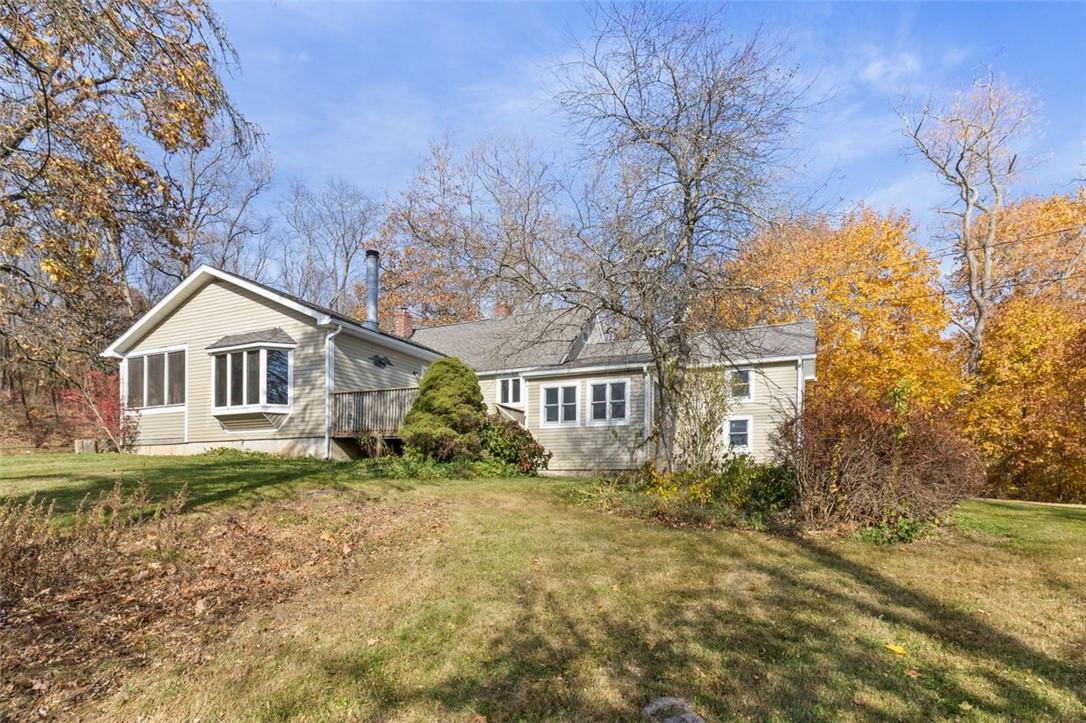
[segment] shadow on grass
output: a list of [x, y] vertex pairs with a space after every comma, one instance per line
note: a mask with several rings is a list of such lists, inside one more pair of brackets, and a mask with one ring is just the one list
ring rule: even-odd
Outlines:
[[188, 486], [186, 510], [192, 510], [222, 504], [240, 504], [281, 499], [303, 489], [319, 487], [343, 491], [363, 482], [387, 491], [409, 491], [411, 487], [401, 482], [381, 479], [364, 473], [355, 463], [302, 459], [197, 456], [177, 459], [147, 458], [147, 464], [139, 464], [141, 458], [119, 458], [123, 463], [108, 471], [103, 464], [90, 471], [79, 468], [10, 476], [9, 481], [31, 483], [32, 490], [12, 496], [20, 502], [32, 497], [54, 503], [56, 512], [61, 515], [74, 511], [86, 496], [92, 502], [99, 494], [110, 491], [118, 479], [127, 487], [145, 479], [152, 501], [162, 501]]
[[[829, 720], [842, 717], [926, 719], [952, 717], [969, 711], [996, 719], [1065, 719], [1086, 713], [1086, 674], [1075, 655], [1062, 660], [1046, 655], [984, 621], [819, 545], [802, 541], [772, 542], [749, 535], [739, 541], [694, 547], [694, 559], [681, 562], [696, 569], [698, 576], [682, 575], [686, 583], [665, 591], [648, 590], [616, 603], [586, 580], [567, 575], [555, 580], [530, 576], [515, 589], [518, 615], [482, 656], [432, 685], [418, 688], [394, 685], [378, 660], [364, 660], [366, 653], [326, 657], [310, 667], [333, 688], [348, 685], [363, 689], [385, 713], [407, 706], [440, 707], [448, 711], [479, 713], [491, 720], [586, 719], [632, 719], [650, 699], [671, 694], [688, 699], [699, 712], [721, 719]], [[874, 619], [896, 626], [905, 640], [920, 635], [926, 648], [901, 657], [883, 648], [884, 640], [863, 639], [855, 622]], [[282, 690], [275, 703], [280, 711], [296, 710], [306, 702]]]

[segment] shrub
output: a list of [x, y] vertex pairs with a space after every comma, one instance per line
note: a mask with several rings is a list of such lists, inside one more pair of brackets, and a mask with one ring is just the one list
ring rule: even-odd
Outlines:
[[881, 404], [858, 396], [813, 400], [799, 417], [786, 421], [772, 440], [779, 461], [790, 468], [796, 482], [798, 517], [807, 524], [821, 527], [849, 523], [865, 527], [897, 524], [902, 517], [921, 523], [937, 519], [962, 498], [977, 493], [984, 485], [984, 467], [977, 453], [944, 416], [910, 407], [903, 392]]
[[771, 463], [760, 462], [747, 455], [739, 455], [696, 469], [689, 469], [678, 472], [661, 472], [650, 465], [611, 479], [597, 480], [591, 489], [578, 492], [581, 501], [608, 512], [656, 519], [678, 526], [712, 526], [720, 524], [746, 524], [761, 528], [790, 506], [795, 496], [795, 485], [788, 468]]
[[406, 447], [439, 462], [478, 459], [481, 451], [480, 434], [487, 423], [482, 394], [475, 374], [467, 365], [455, 358], [444, 358], [431, 364], [421, 380], [418, 395], [404, 422], [402, 433]]
[[498, 414], [494, 414], [487, 417], [487, 424], [482, 433], [482, 443], [491, 458], [514, 466], [523, 474], [536, 474], [539, 470], [547, 467], [552, 454], [544, 449], [526, 429], [514, 420]]
[[460, 460], [449, 462], [438, 462], [414, 450], [408, 450], [403, 456], [390, 455], [359, 460], [356, 464], [367, 474], [386, 479], [418, 479], [423, 480], [516, 477], [519, 473], [517, 466], [498, 460]]
[[933, 527], [933, 522], [924, 522], [906, 515], [899, 515], [894, 518], [885, 519], [877, 525], [863, 527], [857, 532], [860, 540], [874, 544], [883, 544], [906, 543], [911, 542], [927, 534]]

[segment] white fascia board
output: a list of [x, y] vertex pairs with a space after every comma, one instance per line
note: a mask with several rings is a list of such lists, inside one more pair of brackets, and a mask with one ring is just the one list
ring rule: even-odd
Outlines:
[[[646, 362], [627, 364], [561, 368], [556, 367], [548, 368], [536, 368], [521, 375], [527, 378], [573, 376], [603, 372], [634, 370], [646, 367]], [[738, 367], [772, 363], [793, 362], [797, 360], [807, 360], [816, 358], [815, 354], [794, 356], [760, 357], [694, 364], [691, 368], [708, 368], [721, 366]], [[496, 374], [496, 372], [487, 372], [486, 375]]]
[[140, 335], [143, 330], [157, 322], [176, 309], [196, 291], [205, 280], [216, 279], [227, 282], [314, 319], [318, 325], [327, 323], [330, 319], [327, 315], [316, 311], [279, 294], [243, 279], [203, 264], [198, 268], [150, 309], [123, 334], [100, 354], [105, 357], [122, 358], [122, 351], [129, 342]]
[[497, 370], [476, 371], [476, 376], [481, 378], [502, 377], [509, 377], [518, 376], [524, 373], [539, 368], [537, 367], [524, 367], [520, 368]]

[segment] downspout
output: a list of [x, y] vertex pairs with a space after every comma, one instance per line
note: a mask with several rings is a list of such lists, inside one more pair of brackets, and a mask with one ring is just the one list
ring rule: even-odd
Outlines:
[[653, 411], [652, 406], [654, 402], [653, 386], [649, 374], [649, 368], [647, 364], [642, 366], [643, 384], [643, 401], [644, 415], [643, 447], [644, 461], [648, 462], [651, 457], [650, 450], [650, 445]]
[[331, 459], [332, 419], [332, 405], [334, 389], [335, 363], [335, 344], [334, 339], [342, 330], [342, 325], [336, 325], [335, 331], [329, 332], [326, 336], [326, 383], [325, 406], [326, 425], [325, 432], [325, 459]]
[[797, 357], [796, 363], [797, 365], [797, 391], [796, 404], [797, 416], [802, 415], [803, 409], [805, 385], [805, 380], [802, 357]]

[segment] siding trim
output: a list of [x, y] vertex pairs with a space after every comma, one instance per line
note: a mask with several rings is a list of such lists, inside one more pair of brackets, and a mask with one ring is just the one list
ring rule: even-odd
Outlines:
[[325, 388], [324, 392], [325, 422], [324, 444], [325, 448], [325, 458], [330, 460], [332, 453], [332, 404], [335, 385], [335, 360], [336, 348], [335, 337], [344, 330], [342, 326], [337, 325], [334, 332], [330, 330], [326, 333], [325, 342]]

